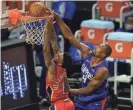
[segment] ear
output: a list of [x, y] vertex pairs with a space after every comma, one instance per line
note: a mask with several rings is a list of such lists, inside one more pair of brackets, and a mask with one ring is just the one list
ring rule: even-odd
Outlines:
[[102, 55], [103, 58], [106, 56], [104, 52]]

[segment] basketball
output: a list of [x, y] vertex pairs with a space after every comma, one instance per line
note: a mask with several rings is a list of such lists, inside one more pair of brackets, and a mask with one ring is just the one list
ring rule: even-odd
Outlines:
[[83, 2], [83, 0], [1, 0], [0, 4], [1, 6], [1, 14], [0, 18], [1, 22], [1, 59], [0, 87], [1, 107], [2, 110], [69, 110], [133, 110], [133, 0], [87, 0]]
[[29, 12], [32, 17], [41, 17], [45, 16], [46, 11], [46, 7], [44, 3], [40, 2], [36, 2], [32, 4], [31, 5], [29, 9]]

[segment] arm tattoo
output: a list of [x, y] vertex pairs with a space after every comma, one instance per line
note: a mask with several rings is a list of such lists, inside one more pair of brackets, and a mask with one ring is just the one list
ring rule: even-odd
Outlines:
[[51, 33], [50, 37], [51, 41], [50, 39], [52, 46], [52, 50], [53, 48], [54, 54], [55, 54], [60, 51], [58, 46], [56, 37], [55, 28], [54, 30], [53, 24], [51, 24], [51, 28], [50, 33]]
[[49, 31], [50, 31], [48, 27], [48, 24], [46, 24], [46, 29], [48, 30], [45, 30], [44, 39], [43, 46], [43, 50], [45, 63], [47, 67], [48, 68], [51, 62], [52, 58], [50, 51], [50, 46], [49, 35]]

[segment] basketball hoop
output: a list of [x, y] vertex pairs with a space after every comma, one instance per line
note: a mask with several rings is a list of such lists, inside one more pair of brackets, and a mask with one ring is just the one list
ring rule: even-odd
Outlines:
[[27, 20], [29, 21], [21, 20], [21, 23], [26, 33], [25, 40], [28, 44], [35, 44], [39, 45], [43, 44], [43, 39], [44, 41], [43, 37], [44, 39], [44, 34], [47, 22], [45, 19], [36, 19], [36, 20], [32, 18], [31, 19]]
[[28, 16], [27, 17], [28, 13], [24, 13], [26, 14], [19, 12], [17, 11], [19, 10], [10, 10], [9, 13], [10, 11], [9, 16], [10, 14], [9, 18], [10, 24], [14, 25], [18, 25], [22, 26], [26, 33], [26, 37], [25, 35], [24, 40], [29, 44], [35, 44], [39, 45], [43, 44], [44, 33], [46, 29], [47, 20], [46, 19], [51, 16], [39, 17], [34, 17]]

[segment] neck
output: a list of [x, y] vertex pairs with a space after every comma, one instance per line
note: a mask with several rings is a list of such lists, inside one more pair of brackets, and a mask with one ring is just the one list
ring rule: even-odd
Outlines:
[[95, 66], [104, 60], [104, 58], [98, 58], [94, 56], [93, 58], [92, 56], [91, 65], [94, 66]]

